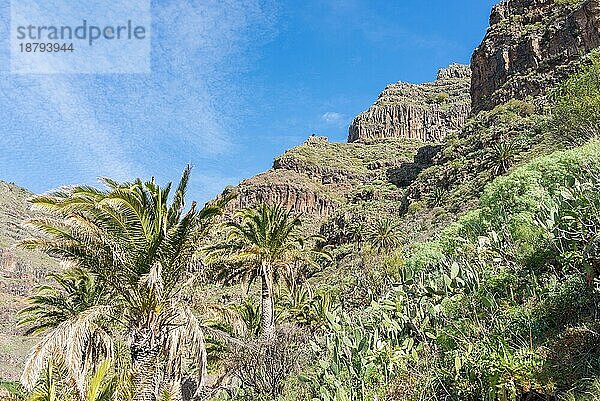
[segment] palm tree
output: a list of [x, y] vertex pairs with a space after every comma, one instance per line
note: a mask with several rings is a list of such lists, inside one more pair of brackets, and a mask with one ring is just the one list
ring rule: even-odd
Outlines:
[[103, 288], [98, 285], [93, 275], [89, 271], [75, 267], [62, 272], [47, 276], [55, 282], [55, 286], [45, 285], [36, 288], [35, 294], [27, 299], [29, 306], [18, 312], [19, 326], [27, 326], [26, 335], [39, 334], [54, 328], [63, 322], [75, 317], [80, 313], [94, 306], [102, 303], [106, 294]]
[[400, 245], [402, 240], [402, 235], [400, 229], [399, 224], [388, 218], [378, 220], [369, 227], [366, 234], [366, 238], [370, 245], [379, 253], [392, 250]]
[[208, 248], [209, 261], [224, 260], [228, 267], [225, 273], [228, 279], [241, 278], [250, 286], [258, 277], [261, 281], [261, 332], [268, 337], [273, 333], [275, 319], [274, 302], [274, 286], [277, 281], [282, 278], [289, 282], [295, 282], [299, 266], [316, 265], [316, 258], [320, 256], [329, 258], [328, 252], [307, 246], [307, 241], [316, 240], [316, 236], [308, 237], [302, 236], [301, 223], [299, 216], [277, 205], [271, 206], [264, 204], [260, 204], [253, 208], [246, 208], [237, 212], [235, 216], [238, 220], [226, 223], [228, 234], [228, 241]]
[[162, 188], [153, 180], [122, 183], [103, 178], [104, 190], [88, 186], [74, 186], [31, 198], [34, 207], [45, 212], [46, 217], [28, 222], [40, 232], [39, 237], [22, 242], [23, 247], [40, 249], [52, 256], [60, 258], [84, 272], [78, 280], [61, 276], [58, 282], [65, 294], [59, 296], [46, 288], [30, 301], [34, 303], [22, 313], [24, 323], [32, 323], [38, 316], [43, 319], [30, 330], [45, 335], [30, 353], [22, 377], [23, 384], [31, 389], [45, 364], [53, 354], [62, 353], [68, 370], [82, 396], [86, 394], [85, 377], [92, 370], [99, 355], [108, 360], [114, 356], [114, 338], [123, 338], [128, 346], [135, 392], [134, 400], [154, 400], [165, 387], [178, 387], [185, 365], [184, 357], [189, 354], [198, 371], [199, 392], [206, 374], [206, 355], [202, 326], [183, 298], [182, 291], [191, 280], [190, 267], [197, 263], [196, 255], [199, 244], [226, 201], [198, 210], [194, 202], [186, 212], [184, 199], [191, 168], [187, 166], [170, 203], [171, 183]]

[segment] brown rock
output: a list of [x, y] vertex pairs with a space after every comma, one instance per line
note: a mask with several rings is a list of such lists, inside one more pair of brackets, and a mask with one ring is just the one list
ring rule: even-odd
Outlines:
[[430, 142], [436, 142], [442, 139], [450, 132], [460, 129], [468, 116], [470, 111], [469, 89], [470, 85], [470, 71], [468, 66], [454, 64], [439, 71], [436, 81], [422, 84], [413, 84], [400, 82], [387, 86], [373, 106], [356, 117], [349, 128], [348, 142], [362, 141], [377, 138], [404, 138], [417, 139]]
[[600, 2], [596, 0], [588, 0], [559, 6], [555, 0], [505, 0], [493, 8], [490, 19], [490, 27], [482, 43], [474, 52], [471, 63], [472, 73], [471, 98], [474, 113], [484, 110], [488, 110], [513, 98], [524, 99], [529, 96], [536, 97], [545, 95], [546, 91], [570, 73], [574, 71], [583, 55], [600, 46]]

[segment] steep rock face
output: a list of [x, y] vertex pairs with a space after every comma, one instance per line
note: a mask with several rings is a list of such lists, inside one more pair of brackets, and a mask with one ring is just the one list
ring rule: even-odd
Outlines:
[[600, 0], [573, 1], [539, 0], [505, 0], [493, 8], [490, 19], [490, 27], [482, 43], [474, 52], [471, 63], [472, 73], [471, 95], [473, 111], [490, 110], [494, 107], [513, 98], [523, 99], [529, 96], [539, 96], [575, 69], [582, 55], [587, 53], [600, 45]]
[[243, 182], [237, 190], [237, 198], [228, 206], [232, 209], [237, 209], [251, 206], [259, 203], [276, 204], [299, 213], [307, 214], [313, 216], [327, 216], [336, 208], [337, 202], [333, 200], [325, 194], [321, 193], [317, 188], [311, 188], [306, 186], [283, 182], [277, 183], [269, 182], [272, 177], [277, 174], [269, 173], [264, 173]]
[[349, 128], [348, 142], [362, 141], [377, 138], [406, 138], [432, 142], [440, 141], [449, 133], [460, 129], [464, 123], [470, 112], [470, 101], [469, 97], [470, 79], [471, 74], [468, 66], [454, 64], [439, 71], [436, 81], [422, 84], [414, 84], [399, 82], [387, 86], [373, 106], [356, 117]]

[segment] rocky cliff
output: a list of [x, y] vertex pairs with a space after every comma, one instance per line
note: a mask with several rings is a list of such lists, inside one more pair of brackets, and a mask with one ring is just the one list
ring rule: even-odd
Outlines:
[[362, 141], [377, 138], [408, 138], [431, 142], [436, 142], [442, 139], [449, 133], [460, 129], [469, 115], [470, 109], [469, 91], [471, 74], [468, 66], [454, 64], [439, 71], [437, 78], [434, 82], [419, 84], [413, 84], [401, 82], [389, 85], [385, 89], [380, 95], [375, 104], [355, 118], [350, 126], [348, 142]]
[[490, 19], [490, 26], [481, 45], [474, 52], [471, 63], [472, 73], [471, 97], [474, 112], [488, 110], [513, 98], [523, 99], [529, 96], [538, 97], [576, 68], [582, 56], [600, 45], [600, 0], [507, 0], [493, 7]]

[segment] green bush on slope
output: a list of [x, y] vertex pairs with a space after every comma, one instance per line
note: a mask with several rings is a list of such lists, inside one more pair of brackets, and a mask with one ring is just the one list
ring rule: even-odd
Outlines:
[[[419, 245], [408, 259], [400, 265], [399, 281], [388, 294], [356, 314], [334, 322], [327, 333], [313, 344], [319, 364], [302, 376], [304, 391], [319, 399], [344, 400], [374, 400], [383, 398], [409, 400], [519, 400], [526, 396], [561, 394], [573, 387], [584, 388], [588, 380], [600, 375], [600, 340], [595, 333], [600, 327], [593, 317], [598, 313], [599, 297], [580, 269], [563, 264], [552, 228], [540, 224], [548, 207], [571, 208], [573, 203], [559, 202], [566, 189], [575, 182], [590, 183], [600, 172], [600, 142], [592, 142], [580, 148], [558, 152], [536, 159], [488, 185], [480, 199], [480, 208], [467, 214], [444, 231], [436, 241]], [[596, 200], [577, 205], [578, 214], [586, 204], [597, 205], [599, 191], [586, 191], [585, 195]], [[364, 372], [356, 368], [356, 363], [369, 369]], [[360, 380], [362, 374], [368, 375], [369, 379]], [[562, 215], [569, 215], [568, 210], [562, 210]]]
[[591, 53], [589, 64], [585, 65], [579, 73], [572, 76], [557, 88], [553, 93], [554, 103], [552, 110], [552, 127], [555, 138], [561, 143], [575, 146], [600, 135], [600, 53]]
[[[598, 295], [592, 286], [587, 284], [582, 270], [585, 257], [597, 259], [597, 255], [590, 252], [592, 238], [598, 241], [597, 231], [584, 237], [569, 238], [569, 247], [552, 246], [558, 235], [553, 234], [554, 226], [543, 226], [539, 222], [549, 204], [556, 214], [566, 216], [589, 216], [588, 226], [598, 228], [598, 177], [600, 173], [600, 143], [592, 142], [580, 148], [556, 153], [540, 158], [495, 181], [487, 187], [482, 196], [480, 210], [469, 214], [447, 229], [433, 245], [435, 250], [442, 244], [450, 258], [460, 265], [461, 271], [475, 268], [481, 280], [475, 292], [442, 301], [447, 314], [442, 328], [438, 328], [437, 336], [442, 366], [438, 370], [447, 374], [439, 381], [441, 385], [463, 399], [482, 399], [487, 391], [492, 391], [495, 397], [517, 399], [517, 395], [526, 392], [542, 392], [548, 394], [600, 373], [600, 344], [595, 334]], [[581, 199], [579, 203], [560, 202], [566, 191], [576, 181], [586, 183], [588, 190], [578, 198], [573, 194], [569, 199]], [[447, 357], [457, 353], [464, 356], [459, 375], [453, 378]], [[580, 267], [566, 264], [561, 251], [582, 253]], [[572, 349], [562, 349], [566, 344], [571, 344]], [[573, 234], [577, 230], [564, 230]], [[589, 190], [591, 184], [596, 190]]]
[[519, 251], [524, 259], [531, 256], [539, 247], [539, 241], [543, 230], [535, 223], [534, 218], [541, 204], [548, 202], [559, 194], [561, 189], [573, 182], [575, 178], [584, 179], [600, 174], [600, 164], [598, 160], [600, 152], [600, 146], [598, 142], [593, 142], [585, 146], [572, 150], [556, 153], [539, 158], [517, 170], [508, 176], [500, 177], [488, 186], [481, 198], [481, 212], [482, 226], [499, 231], [503, 231], [512, 238], [519, 247]]

